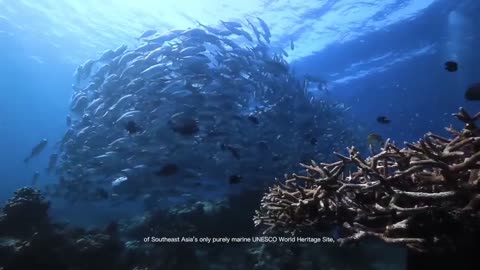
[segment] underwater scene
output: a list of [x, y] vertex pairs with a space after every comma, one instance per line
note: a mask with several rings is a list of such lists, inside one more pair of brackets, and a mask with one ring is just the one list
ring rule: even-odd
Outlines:
[[479, 269], [480, 229], [480, 0], [250, 0], [238, 1], [203, 0], [0, 0], [0, 270], [193, 270], [324, 270]]

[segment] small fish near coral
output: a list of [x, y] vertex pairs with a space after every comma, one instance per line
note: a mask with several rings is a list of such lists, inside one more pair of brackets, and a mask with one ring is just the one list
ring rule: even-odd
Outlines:
[[239, 184], [241, 182], [242, 178], [242, 176], [237, 174], [233, 174], [235, 175], [231, 175], [229, 178], [229, 183], [232, 184]]
[[465, 93], [465, 99], [471, 101], [476, 101], [480, 100], [480, 83], [474, 83], [468, 87]]
[[458, 63], [454, 61], [448, 61], [446, 62], [445, 63], [445, 70], [447, 70], [449, 72], [456, 72], [458, 69]]
[[130, 121], [126, 124], [125, 129], [130, 135], [132, 135], [141, 132], [143, 130], [137, 123], [133, 121]]
[[391, 122], [392, 121], [385, 116], [378, 116], [377, 118], [377, 122], [381, 124], [390, 124]]

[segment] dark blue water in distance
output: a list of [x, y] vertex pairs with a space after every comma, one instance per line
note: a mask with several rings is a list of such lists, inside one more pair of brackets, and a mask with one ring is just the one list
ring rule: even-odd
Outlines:
[[[30, 185], [33, 171], [44, 171], [48, 164], [49, 155], [55, 151], [55, 143], [61, 139], [66, 130], [65, 116], [70, 113], [69, 108], [75, 69], [89, 59], [97, 59], [106, 49], [115, 49], [121, 45], [138, 46], [136, 38], [145, 30], [156, 28], [162, 30], [196, 27], [195, 19], [215, 26], [220, 19], [227, 21], [240, 21], [249, 16], [260, 16], [268, 23], [272, 34], [271, 44], [288, 52], [287, 62], [300, 80], [306, 73], [326, 80], [328, 91], [315, 93], [322, 99], [343, 107], [347, 125], [356, 130], [355, 141], [365, 142], [368, 133], [377, 133], [402, 145], [404, 141], [415, 141], [430, 131], [445, 135], [444, 127], [457, 124], [451, 115], [461, 106], [473, 113], [480, 111], [480, 101], [466, 101], [463, 94], [469, 85], [480, 81], [480, 32], [476, 26], [480, 25], [480, 2], [473, 0], [414, 0], [364, 1], [342, 0], [278, 1], [250, 0], [230, 4], [219, 1], [152, 1], [92, 1], [68, 0], [64, 1], [0, 0], [0, 201], [6, 201], [17, 188]], [[101, 202], [79, 202], [72, 205], [57, 198], [52, 205], [53, 216], [87, 226], [103, 225], [112, 220], [131, 216], [143, 210], [142, 202], [129, 201], [119, 206]], [[43, 152], [26, 165], [23, 160], [43, 137], [50, 141]], [[58, 182], [58, 176], [41, 174], [39, 187]], [[455, 59], [459, 65], [458, 72], [446, 72], [444, 62]], [[376, 120], [382, 114], [392, 120], [389, 125], [381, 125]], [[236, 192], [234, 187], [227, 186], [220, 192]], [[326, 150], [343, 152], [350, 142], [345, 142], [343, 148]], [[290, 40], [294, 40], [295, 50], [290, 50]], [[208, 190], [204, 192], [205, 197], [213, 196]], [[340, 130], [333, 130], [331, 135], [335, 136]]]

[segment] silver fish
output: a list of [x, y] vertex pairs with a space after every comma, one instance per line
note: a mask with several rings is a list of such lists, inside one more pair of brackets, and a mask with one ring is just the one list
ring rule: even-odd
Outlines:
[[64, 134], [62, 138], [58, 144], [62, 145], [61, 146], [72, 137], [74, 133], [74, 129], [70, 128], [64, 133]]
[[98, 104], [98, 103], [102, 102], [103, 99], [102, 98], [98, 98], [94, 100], [89, 103], [85, 109], [86, 110], [88, 111]]
[[48, 140], [46, 139], [42, 139], [37, 145], [33, 147], [29, 156], [24, 159], [24, 162], [27, 163], [34, 157], [40, 154], [45, 148], [48, 143]]
[[158, 57], [167, 52], [169, 47], [159, 47], [153, 50], [145, 56], [145, 60], [152, 60]]
[[49, 164], [47, 168], [46, 169], [47, 174], [49, 174], [55, 169], [56, 165], [59, 155], [55, 153], [53, 154], [51, 154], [49, 160]]
[[257, 17], [258, 20], [264, 32], [264, 37], [268, 44], [269, 42], [270, 44], [270, 39], [271, 35], [270, 30], [268, 26], [265, 22], [264, 20], [259, 17]]
[[140, 74], [146, 78], [150, 78], [162, 73], [163, 72], [165, 71], [165, 64], [161, 63], [154, 65], [142, 71]]
[[224, 21], [220, 20], [221, 23], [226, 27], [228, 28], [226, 29], [233, 28], [240, 28], [243, 26], [240, 23], [236, 22], [228, 21]]
[[95, 62], [94, 60], [90, 59], [91, 60], [87, 60], [81, 67], [82, 72], [83, 74], [81, 75], [85, 76], [89, 76], [91, 72], [91, 69], [93, 65]]
[[123, 67], [130, 61], [134, 59], [139, 56], [140, 56], [140, 53], [132, 51], [124, 54], [122, 56], [119, 60], [118, 64], [116, 64], [120, 67]]
[[182, 36], [192, 37], [199, 38], [203, 37], [206, 33], [203, 29], [193, 28], [191, 29], [186, 30], [181, 33]]
[[78, 99], [76, 99], [75, 103], [72, 104], [71, 110], [78, 113], [82, 112], [88, 104], [88, 99], [86, 96], [82, 95], [81, 97], [80, 95]]
[[120, 116], [114, 123], [117, 123], [125, 119], [126, 118], [131, 117], [139, 113], [141, 113], [141, 111], [135, 110], [133, 111], [129, 111]]
[[127, 140], [127, 138], [126, 137], [122, 137], [120, 138], [119, 138], [114, 141], [107, 146], [112, 147]]
[[247, 19], [247, 22], [250, 26], [256, 37], [258, 42], [260, 42], [260, 33], [256, 27]]
[[158, 35], [154, 35], [154, 36], [147, 39], [144, 40], [146, 40], [150, 43], [154, 43], [161, 44], [165, 42], [173, 39], [183, 32], [183, 30], [172, 30]]
[[105, 103], [101, 103], [94, 111], [94, 115], [97, 116], [105, 106]]
[[183, 49], [178, 53], [179, 57], [192, 56], [199, 53], [204, 52], [206, 49], [203, 45], [201, 46], [195, 46], [187, 47]]
[[115, 57], [119, 56], [119, 55], [124, 53], [127, 50], [128, 46], [126, 45], [122, 45], [120, 46], [114, 50], [114, 53]]
[[151, 36], [157, 33], [157, 30], [153, 30], [154, 29], [150, 30], [147, 30], [140, 35], [137, 39], [138, 40], [146, 38]]
[[195, 20], [199, 26], [200, 26], [206, 29], [207, 31], [216, 35], [218, 35], [224, 30], [217, 29], [213, 27], [208, 26], [201, 23], [197, 20]]
[[104, 51], [98, 60], [99, 61], [101, 62], [111, 60], [114, 56], [115, 58], [115, 54], [113, 50], [109, 49], [109, 50]]
[[131, 98], [135, 96], [132, 94], [128, 94], [124, 96], [123, 96], [113, 105], [109, 108], [110, 111], [115, 110], [116, 107], [120, 104], [126, 100]]

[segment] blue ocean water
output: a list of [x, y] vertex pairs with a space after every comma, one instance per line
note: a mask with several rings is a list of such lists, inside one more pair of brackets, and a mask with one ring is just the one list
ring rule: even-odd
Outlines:
[[[465, 101], [464, 91], [471, 84], [479, 81], [480, 44], [479, 21], [480, 2], [473, 0], [368, 0], [364, 1], [344, 0], [275, 1], [249, 0], [235, 2], [179, 0], [174, 1], [54, 0], [0, 0], [0, 201], [4, 201], [18, 188], [30, 184], [33, 172], [44, 170], [48, 163], [48, 155], [54, 151], [54, 144], [50, 143], [44, 153], [27, 165], [22, 162], [36, 143], [45, 137], [53, 142], [58, 141], [66, 130], [65, 117], [69, 113], [69, 103], [72, 92], [73, 74], [77, 66], [92, 58], [96, 58], [104, 51], [125, 44], [135, 47], [139, 34], [148, 29], [169, 30], [196, 26], [195, 20], [214, 25], [220, 20], [229, 21], [241, 20], [249, 16], [259, 16], [267, 22], [272, 32], [272, 45], [288, 51], [289, 55], [286, 59], [299, 77], [306, 74], [324, 78], [327, 83], [328, 93], [318, 93], [329, 101], [345, 108], [349, 124], [359, 129], [358, 139], [364, 141], [369, 133], [378, 133], [399, 143], [416, 140], [429, 131], [443, 134], [443, 128], [455, 122], [451, 115], [461, 106], [474, 113], [480, 109], [478, 101]], [[81, 223], [108, 222], [105, 212], [119, 218], [126, 212], [141, 209], [134, 203], [122, 209], [108, 208], [85, 212], [89, 205], [64, 206], [60, 203], [55, 208], [59, 216], [64, 215]], [[444, 62], [452, 60], [459, 62], [459, 70], [453, 74], [444, 70]], [[393, 121], [388, 125], [379, 125], [375, 119], [380, 115], [385, 115]], [[54, 176], [42, 176], [41, 184], [55, 183], [58, 179]], [[296, 49], [290, 49], [292, 40]]]

